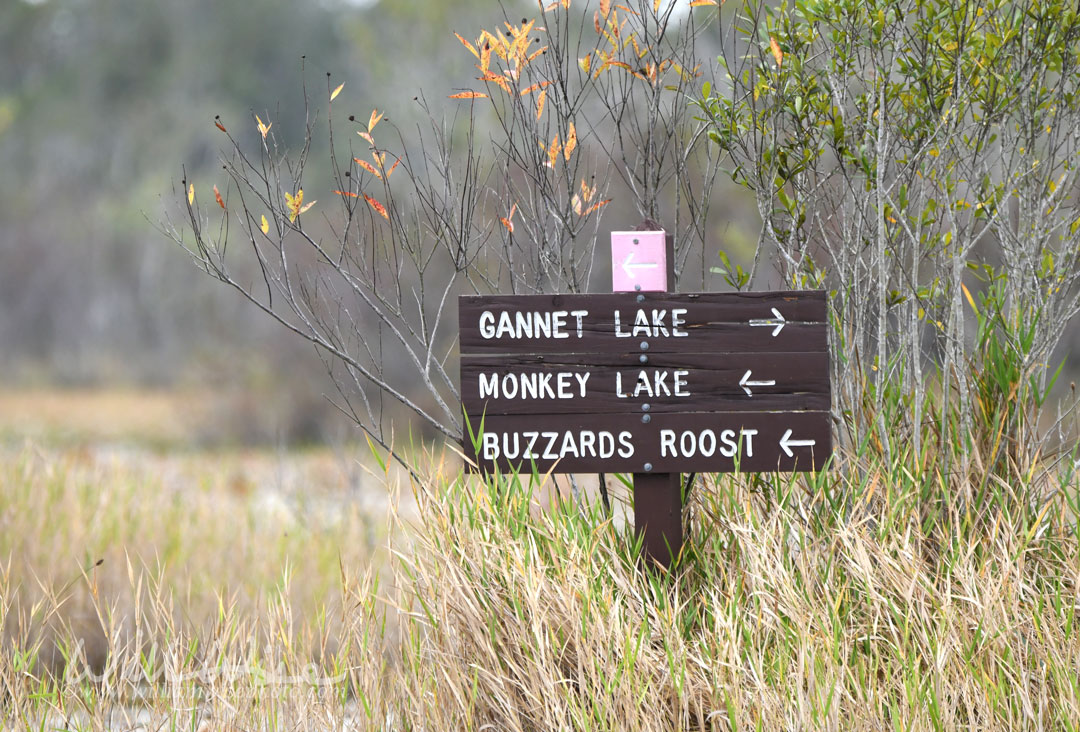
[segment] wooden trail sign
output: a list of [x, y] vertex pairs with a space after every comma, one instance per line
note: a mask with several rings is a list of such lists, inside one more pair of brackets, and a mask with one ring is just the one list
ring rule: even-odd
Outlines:
[[[820, 470], [832, 452], [825, 293], [820, 291], [680, 294], [648, 292], [589, 295], [479, 296], [460, 298], [461, 386], [466, 454], [484, 471], [530, 470], [534, 465], [539, 471], [653, 473]], [[475, 446], [468, 435], [479, 431], [484, 426]]]

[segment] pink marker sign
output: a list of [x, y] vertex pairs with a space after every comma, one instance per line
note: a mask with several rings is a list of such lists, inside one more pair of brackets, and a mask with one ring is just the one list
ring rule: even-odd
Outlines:
[[668, 250], [665, 231], [611, 232], [612, 272], [612, 292], [633, 291], [666, 291], [668, 287]]

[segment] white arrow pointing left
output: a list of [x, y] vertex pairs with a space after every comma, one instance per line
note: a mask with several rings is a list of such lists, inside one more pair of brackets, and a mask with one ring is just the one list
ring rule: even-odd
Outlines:
[[656, 269], [659, 265], [655, 262], [645, 262], [633, 263], [634, 251], [628, 252], [624, 261], [621, 265], [627, 277], [631, 279], [635, 278], [634, 270], [641, 269]]
[[755, 386], [775, 386], [776, 382], [775, 380], [759, 380], [751, 381], [750, 378], [752, 371], [748, 369], [738, 383], [743, 388], [747, 395], [752, 397], [753, 391], [748, 387]]
[[793, 430], [788, 428], [780, 440], [780, 446], [788, 457], [793, 457], [795, 453], [789, 448], [794, 447], [803, 447], [807, 446], [811, 447], [816, 444], [816, 440], [810, 439], [795, 440], [791, 439], [790, 440]]

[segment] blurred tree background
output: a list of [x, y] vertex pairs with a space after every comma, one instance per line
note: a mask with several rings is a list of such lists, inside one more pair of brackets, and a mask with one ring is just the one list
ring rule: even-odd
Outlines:
[[[183, 173], [207, 187], [218, 177], [223, 139], [212, 125], [217, 115], [233, 127], [247, 126], [254, 113], [274, 123], [276, 133], [294, 146], [304, 139], [304, 89], [322, 99], [329, 71], [334, 85], [345, 82], [347, 101], [363, 119], [376, 107], [406, 133], [426, 116], [414, 97], [426, 95], [434, 115], [460, 113], [446, 95], [472, 83], [475, 71], [453, 32], [472, 37], [479, 28], [537, 12], [533, 0], [497, 4], [478, 0], [324, 0], [313, 2], [219, 0], [149, 3], [138, 0], [7, 0], [0, 4], [0, 271], [0, 387], [195, 389], [215, 394], [215, 415], [203, 425], [205, 441], [316, 443], [342, 435], [346, 425], [322, 395], [334, 390], [317, 355], [231, 292], [198, 273], [183, 252], [169, 244], [157, 229], [178, 200]], [[751, 205], [737, 212], [738, 199], [720, 198], [715, 246], [733, 253], [750, 252], [757, 222]], [[605, 212], [604, 230], [631, 227], [638, 219], [617, 201]], [[325, 149], [312, 149], [306, 179], [330, 181]]]
[[[253, 113], [273, 120], [279, 133], [299, 144], [304, 134], [303, 86], [321, 93], [328, 70], [366, 116], [373, 106], [389, 112], [404, 130], [418, 110], [412, 99], [423, 89], [443, 101], [449, 88], [472, 79], [470, 60], [453, 35], [499, 19], [505, 10], [482, 0], [396, 0], [392, 2], [325, 0], [314, 2], [215, 0], [154, 3], [134, 0], [7, 0], [0, 4], [0, 308], [0, 386], [207, 388], [223, 395], [214, 439], [300, 442], [326, 440], [344, 424], [321, 395], [332, 388], [316, 355], [230, 292], [204, 277], [155, 229], [171, 205], [185, 168], [190, 178], [210, 181], [218, 173], [221, 138], [212, 125], [216, 115], [236, 126], [246, 125]], [[309, 177], [325, 172], [326, 152], [313, 149]]]

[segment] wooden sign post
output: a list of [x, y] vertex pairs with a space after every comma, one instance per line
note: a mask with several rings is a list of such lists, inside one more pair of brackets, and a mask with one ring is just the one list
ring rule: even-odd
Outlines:
[[[668, 568], [681, 552], [683, 541], [682, 513], [683, 503], [681, 472], [656, 473], [634, 472], [632, 478], [635, 532], [642, 541], [642, 550], [646, 560], [655, 560]], [[612, 292], [667, 292], [674, 280], [674, 256], [673, 237], [662, 230], [611, 232]], [[640, 418], [645, 423], [651, 422], [651, 413], [645, 411]], [[639, 358], [643, 364], [648, 363], [648, 354], [643, 353]], [[634, 299], [643, 303], [643, 295]]]
[[[630, 472], [634, 476], [635, 522], [649, 556], [667, 565], [681, 547], [681, 472], [781, 472], [822, 470], [832, 451], [825, 292], [819, 291], [678, 294], [662, 292], [634, 291], [593, 295], [466, 296], [459, 299], [462, 407], [473, 431], [484, 425], [474, 445], [466, 428], [463, 449], [479, 471], [535, 470], [568, 473]], [[646, 258], [631, 257], [631, 263], [649, 262]]]

